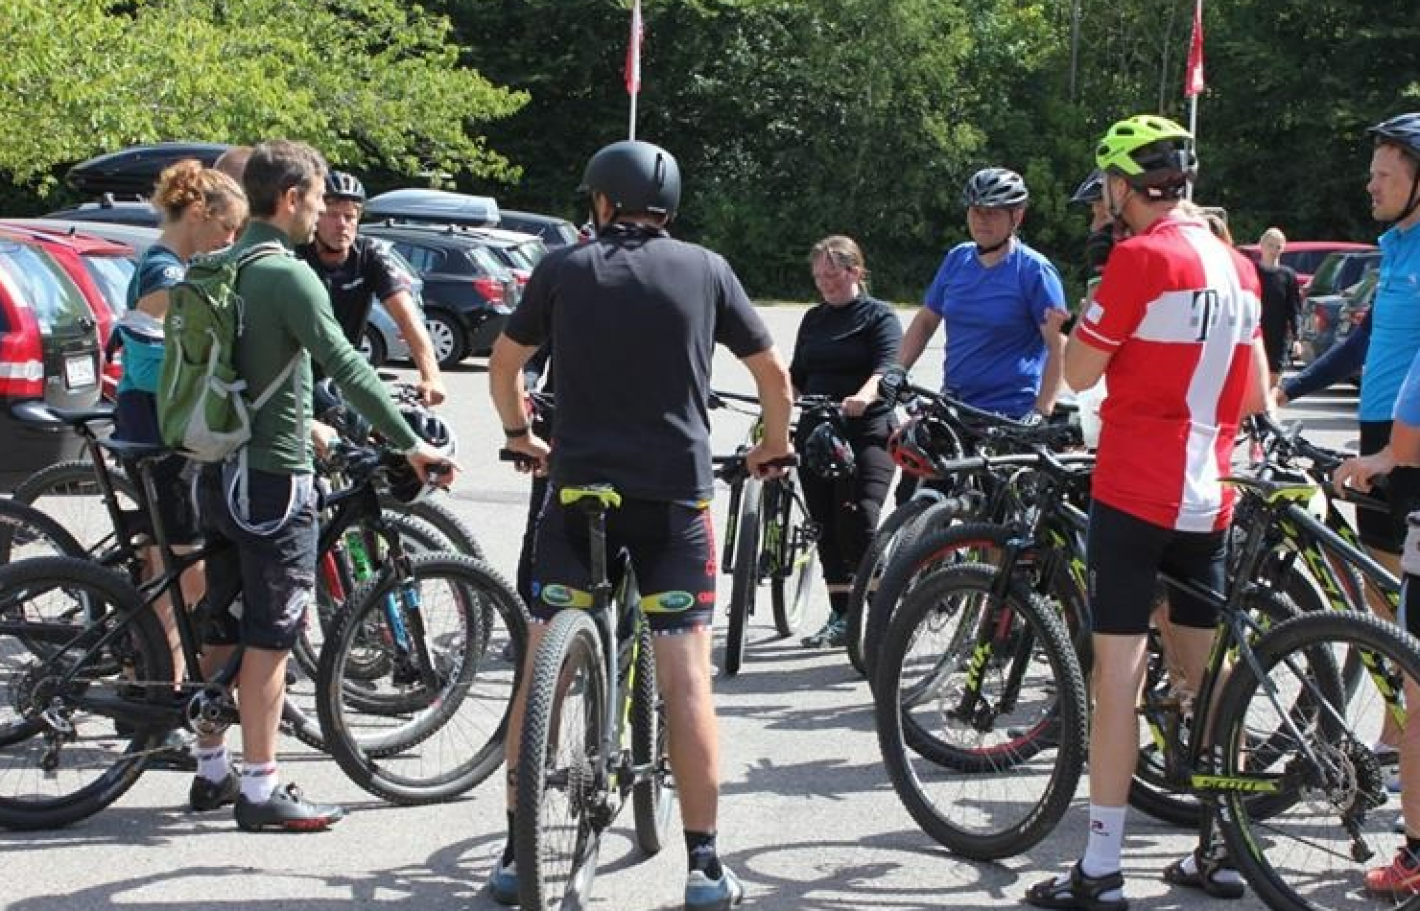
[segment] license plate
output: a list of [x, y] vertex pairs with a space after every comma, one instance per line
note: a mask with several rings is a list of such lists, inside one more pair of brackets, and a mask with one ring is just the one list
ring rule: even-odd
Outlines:
[[65, 364], [65, 374], [66, 388], [75, 389], [95, 386], [97, 380], [95, 363], [93, 356], [66, 357]]

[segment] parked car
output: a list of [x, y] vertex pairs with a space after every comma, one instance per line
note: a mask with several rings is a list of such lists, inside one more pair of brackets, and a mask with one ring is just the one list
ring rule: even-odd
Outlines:
[[551, 216], [513, 210], [502, 209], [498, 228], [539, 236], [548, 248], [578, 243], [579, 239], [578, 228], [568, 220]]
[[[1337, 241], [1289, 241], [1281, 255], [1281, 264], [1291, 268], [1297, 274], [1301, 289], [1304, 293], [1325, 257], [1334, 252], [1377, 250], [1375, 246], [1371, 244]], [[1255, 244], [1243, 244], [1236, 248], [1255, 261], [1260, 261], [1260, 248]]]
[[429, 224], [491, 227], [498, 224], [501, 215], [497, 202], [493, 198], [433, 189], [406, 188], [389, 191], [369, 198], [364, 208], [364, 218], [369, 221], [391, 220]]
[[458, 227], [423, 224], [381, 223], [361, 225], [361, 232], [387, 241], [409, 262], [422, 280], [425, 321], [441, 368], [453, 366], [470, 354], [483, 354], [490, 350], [518, 299], [518, 283], [489, 250], [485, 241]]
[[[115, 327], [126, 310], [126, 290], [135, 268], [134, 252], [128, 246], [87, 234], [48, 230], [21, 223], [0, 221], [0, 229], [39, 243], [63, 267], [70, 278], [79, 288], [89, 306], [97, 324], [101, 351], [110, 352], [109, 343]], [[116, 399], [117, 385], [122, 373], [121, 361], [117, 357], [104, 359], [102, 383], [104, 398]]]
[[135, 263], [160, 236], [160, 232], [156, 227], [120, 222], [107, 222], [49, 218], [9, 219], [8, 223], [60, 233], [84, 233], [126, 246], [131, 249]]
[[465, 233], [482, 241], [505, 268], [513, 274], [517, 281], [520, 289], [525, 286], [535, 266], [547, 254], [547, 248], [537, 235], [491, 228], [467, 228]]
[[[379, 299], [374, 298], [366, 329], [358, 347], [372, 366], [379, 367], [391, 360], [406, 361], [410, 359], [409, 347], [397, 324]], [[411, 291], [416, 307], [423, 311], [423, 282], [417, 269], [402, 256], [394, 246], [386, 241], [381, 241], [388, 248], [387, 252], [395, 261], [413, 280], [414, 286]]]
[[1378, 270], [1381, 262], [1380, 250], [1371, 250], [1332, 252], [1322, 260], [1306, 291], [1306, 297], [1339, 294], [1343, 290], [1357, 285], [1367, 273]]
[[1337, 293], [1308, 295], [1304, 303], [1299, 338], [1301, 342], [1301, 364], [1309, 364], [1347, 336], [1368, 312], [1377, 287], [1379, 272], [1373, 269], [1364, 274], [1360, 281]]
[[42, 245], [21, 234], [0, 230], [0, 429], [0, 435], [5, 441], [5, 457], [0, 460], [0, 486], [7, 490], [41, 467], [82, 455], [82, 439], [69, 431], [37, 432], [21, 425], [12, 417], [11, 408], [22, 401], [40, 400], [53, 407], [76, 409], [93, 407], [100, 399], [100, 351], [97, 322], [80, 289]]
[[145, 197], [152, 192], [162, 171], [171, 164], [184, 159], [196, 159], [209, 167], [231, 146], [221, 143], [179, 141], [136, 145], [89, 159], [74, 166], [67, 172], [66, 179], [71, 186], [84, 193], [126, 195]]

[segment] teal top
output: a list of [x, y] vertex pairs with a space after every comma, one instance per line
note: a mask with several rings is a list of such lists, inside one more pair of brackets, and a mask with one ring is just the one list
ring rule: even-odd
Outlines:
[[182, 280], [186, 271], [186, 264], [174, 251], [160, 244], [152, 244], [141, 257], [127, 288], [126, 299], [127, 309], [117, 328], [123, 347], [122, 362], [123, 370], [117, 390], [121, 393], [134, 390], [156, 394], [163, 363], [164, 341], [162, 321], [136, 309], [139, 300], [157, 291], [168, 290]]

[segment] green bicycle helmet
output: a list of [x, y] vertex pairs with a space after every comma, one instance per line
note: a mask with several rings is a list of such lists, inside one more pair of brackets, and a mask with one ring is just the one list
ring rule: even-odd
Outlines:
[[1136, 189], [1152, 191], [1153, 196], [1177, 195], [1187, 183], [1196, 178], [1197, 164], [1192, 135], [1185, 129], [1169, 119], [1154, 115], [1138, 115], [1115, 123], [1100, 141], [1096, 150], [1096, 163], [1100, 171], [1125, 178]]

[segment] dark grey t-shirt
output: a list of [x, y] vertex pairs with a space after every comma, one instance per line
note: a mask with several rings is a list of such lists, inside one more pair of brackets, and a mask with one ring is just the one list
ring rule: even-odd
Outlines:
[[556, 249], [539, 263], [505, 329], [510, 340], [533, 347], [551, 339], [556, 417], [551, 476], [555, 485], [610, 483], [626, 496], [663, 501], [707, 500], [713, 492], [707, 401], [714, 345], [720, 342], [741, 359], [769, 349], [773, 341], [730, 267], [718, 254], [651, 229], [615, 224], [589, 243]]

